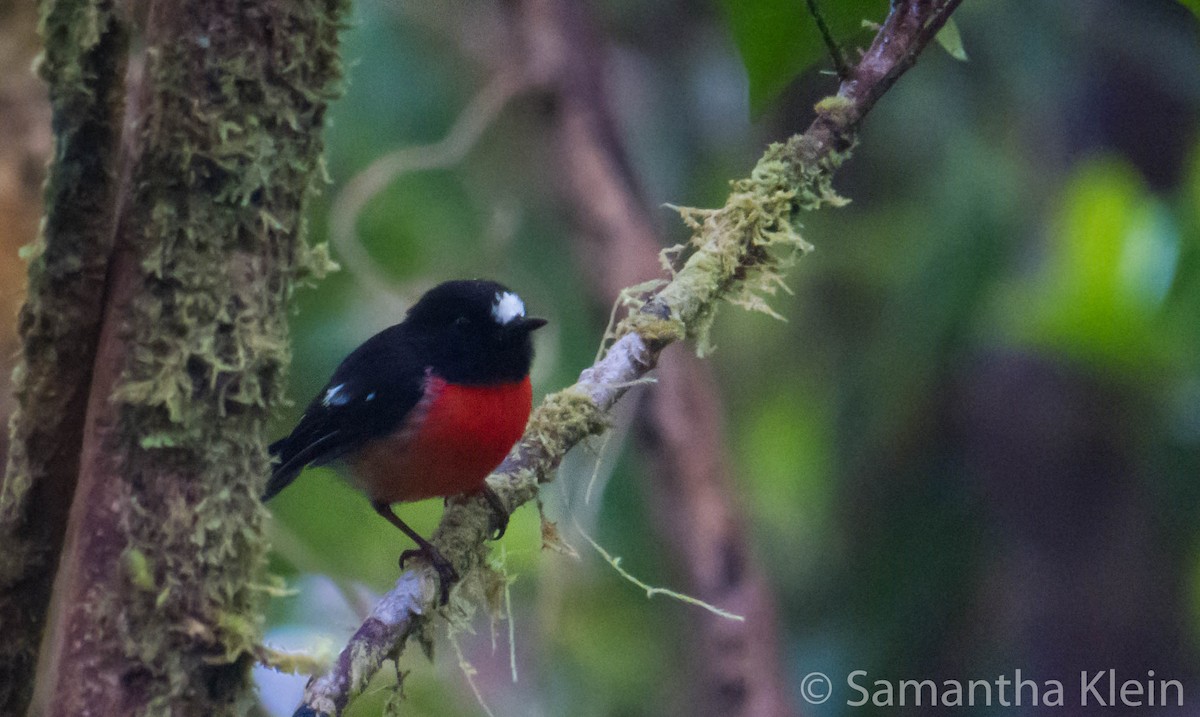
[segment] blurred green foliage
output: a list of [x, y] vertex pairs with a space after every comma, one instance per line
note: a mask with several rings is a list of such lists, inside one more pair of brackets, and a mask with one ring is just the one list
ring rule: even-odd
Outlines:
[[947, 19], [942, 28], [934, 38], [950, 56], [957, 60], [964, 61], [970, 60], [962, 43], [962, 39], [956, 21], [952, 17]]
[[1065, 187], [1054, 229], [1055, 243], [1049, 247], [1040, 275], [1032, 278], [1033, 287], [1019, 287], [1013, 292], [1018, 303], [1010, 308], [1017, 340], [1076, 355], [1084, 361], [1121, 364], [1126, 370], [1157, 370], [1156, 333], [1152, 321], [1173, 281], [1179, 253], [1179, 237], [1170, 214], [1145, 189], [1131, 166], [1111, 158], [1081, 165]]

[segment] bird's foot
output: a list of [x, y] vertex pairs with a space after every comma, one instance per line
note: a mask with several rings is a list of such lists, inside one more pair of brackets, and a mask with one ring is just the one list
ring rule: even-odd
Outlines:
[[439, 605], [445, 605], [448, 601], [450, 587], [459, 580], [459, 575], [451, 563], [435, 548], [430, 543], [424, 543], [420, 548], [407, 550], [402, 553], [399, 558], [399, 567], [403, 570], [407, 561], [413, 557], [420, 557], [426, 560], [438, 574], [440, 587], [440, 598]]
[[423, 538], [395, 515], [388, 504], [383, 501], [372, 501], [372, 505], [378, 513], [411, 538], [419, 547], [415, 549], [404, 551], [399, 557], [399, 566], [403, 571], [406, 561], [410, 558], [416, 556], [423, 557], [438, 572], [440, 583], [440, 606], [447, 603], [451, 585], [459, 579], [458, 574], [448, 560], [428, 541]]

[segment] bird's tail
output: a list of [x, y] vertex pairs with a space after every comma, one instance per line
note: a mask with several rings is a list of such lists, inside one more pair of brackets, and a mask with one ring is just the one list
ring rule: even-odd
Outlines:
[[284, 438], [272, 443], [268, 449], [271, 456], [281, 461], [275, 465], [262, 495], [262, 501], [266, 502], [292, 483], [306, 465], [292, 448], [288, 438]]

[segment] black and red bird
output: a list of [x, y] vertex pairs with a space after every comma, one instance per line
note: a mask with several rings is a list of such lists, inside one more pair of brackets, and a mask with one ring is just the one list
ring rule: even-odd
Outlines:
[[374, 509], [415, 541], [420, 549], [403, 554], [423, 553], [440, 574], [443, 603], [456, 573], [435, 548], [396, 516], [390, 504], [481, 491], [498, 514], [501, 534], [508, 515], [496, 495], [486, 487], [485, 479], [522, 435], [531, 409], [530, 368], [533, 356], [531, 332], [547, 323], [544, 319], [527, 317], [522, 299], [503, 285], [482, 279], [444, 282], [427, 292], [408, 312], [404, 321], [369, 338], [343, 361], [288, 436], [270, 445], [269, 452], [278, 459], [263, 495], [264, 502], [290, 484], [306, 466], [334, 464], [345, 468], [351, 482], [366, 494]]

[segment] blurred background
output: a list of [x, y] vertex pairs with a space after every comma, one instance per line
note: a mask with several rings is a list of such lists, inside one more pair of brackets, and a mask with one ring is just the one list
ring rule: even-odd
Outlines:
[[[1029, 678], [1064, 682], [1065, 707], [957, 708], [955, 714], [1100, 714], [1078, 705], [1080, 671], [1116, 670], [1119, 680], [1178, 679], [1185, 706], [1136, 713], [1200, 714], [1200, 118], [1200, 23], [1175, 0], [973, 0], [956, 13], [967, 63], [933, 45], [867, 118], [856, 153], [834, 181], [851, 205], [803, 216], [805, 236], [817, 249], [798, 262], [772, 306], [787, 322], [725, 306], [713, 332], [716, 393], [677, 404], [701, 409], [646, 422], [658, 385], [630, 394], [610, 438], [574, 451], [544, 499], [576, 557], [542, 549], [537, 510], [522, 507], [493, 553], [510, 577], [511, 622], [481, 614], [450, 642], [441, 630], [432, 667], [416, 648], [402, 656], [406, 715], [483, 715], [469, 680], [495, 715], [863, 714], [930, 711], [848, 706], [847, 673], [863, 669], [872, 680]], [[752, 121], [747, 80], [726, 12], [712, 2], [593, 2], [571, 15], [568, 53], [591, 67], [559, 84], [514, 77], [515, 56], [537, 68], [539, 30], [510, 3], [358, 0], [343, 41], [348, 80], [327, 132], [329, 187], [311, 206], [311, 239], [331, 242], [343, 270], [296, 295], [290, 408], [280, 412], [273, 436], [284, 433], [347, 351], [396, 320], [421, 291], [446, 278], [486, 275], [510, 285], [552, 326], [539, 333], [534, 399], [570, 384], [596, 354], [613, 288], [657, 275], [652, 252], [619, 252], [601, 242], [565, 166], [569, 145], [550, 129], [568, 113], [574, 86], [604, 115], [605, 140], [661, 247], [687, 237], [668, 204], [717, 207], [767, 146], [805, 128], [814, 102], [837, 88], [823, 61], [799, 76]], [[296, 593], [270, 603], [266, 639], [275, 646], [335, 653], [378, 593], [392, 585], [406, 540], [332, 473], [315, 469], [271, 504], [276, 551], [271, 567]], [[590, 545], [586, 534], [650, 584], [696, 592], [723, 608], [720, 591], [706, 591], [687, 552], [689, 530], [703, 535], [710, 510], [718, 510], [752, 577], [750, 662], [765, 682], [721, 689], [734, 705], [747, 690], [774, 692], [761, 709], [698, 704], [696, 642], [715, 620], [699, 608], [645, 593], [621, 578]], [[5, 343], [20, 294], [16, 250], [36, 229], [39, 172], [50, 142], [39, 86], [26, 71], [37, 44], [23, 3], [1, 3], [0, 216]], [[713, 499], [678, 521], [689, 484], [662, 485], [664, 425], [703, 424], [693, 447], [717, 473]], [[305, 679], [259, 671], [264, 714], [292, 714]], [[350, 714], [374, 715], [395, 698], [395, 674], [384, 674]], [[403, 506], [399, 513], [423, 534], [435, 528], [441, 504]], [[814, 706], [801, 686], [814, 670], [832, 678], [831, 699]]]

